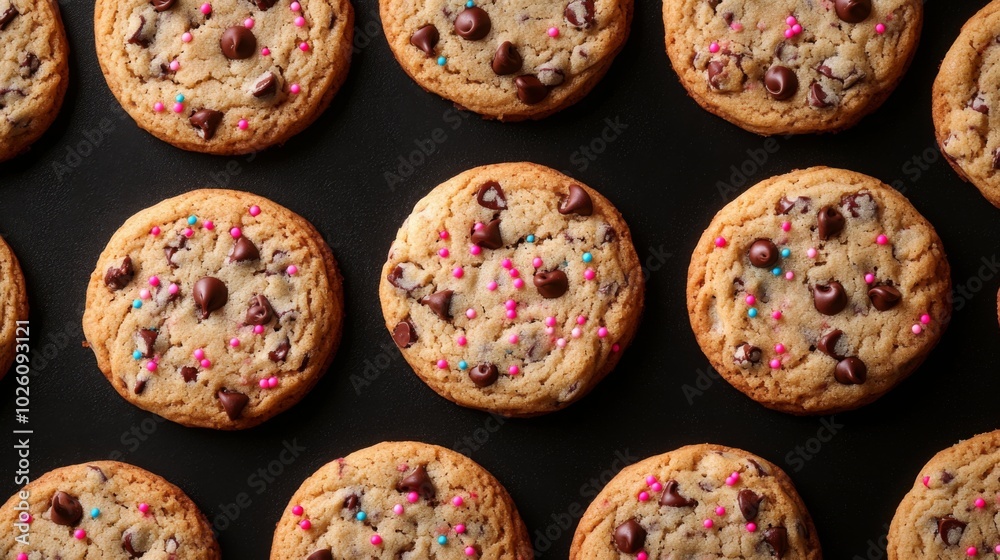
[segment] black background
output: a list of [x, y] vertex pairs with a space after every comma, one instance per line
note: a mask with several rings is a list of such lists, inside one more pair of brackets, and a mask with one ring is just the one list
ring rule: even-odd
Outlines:
[[[845, 134], [776, 139], [765, 163], [754, 163], [747, 150], [761, 152], [765, 141], [701, 110], [684, 93], [664, 54], [660, 3], [639, 0], [630, 41], [602, 82], [583, 102], [539, 123], [507, 124], [457, 117], [449, 103], [423, 91], [394, 62], [381, 30], [375, 0], [357, 2], [357, 49], [347, 83], [322, 118], [284, 146], [251, 157], [225, 158], [182, 152], [138, 129], [119, 107], [104, 82], [94, 52], [91, 1], [61, 1], [72, 48], [72, 85], [58, 121], [29, 154], [0, 166], [0, 232], [18, 252], [29, 283], [34, 371], [31, 383], [31, 466], [34, 477], [58, 466], [114, 456], [157, 473], [183, 488], [215, 523], [226, 559], [267, 559], [274, 524], [294, 490], [314, 470], [333, 459], [383, 440], [415, 439], [458, 448], [495, 474], [512, 493], [543, 558], [566, 557], [577, 517], [614, 470], [629, 462], [691, 443], [708, 441], [745, 448], [782, 466], [792, 476], [811, 511], [828, 558], [883, 558], [885, 533], [897, 504], [931, 454], [964, 438], [1000, 427], [995, 265], [999, 249], [998, 211], [955, 175], [935, 148], [930, 110], [931, 86], [940, 61], [966, 20], [983, 2], [928, 1], [922, 42], [910, 71], [884, 107]], [[390, 242], [415, 202], [436, 185], [473, 165], [525, 159], [566, 171], [607, 195], [625, 215], [649, 274], [645, 316], [637, 339], [618, 367], [590, 396], [561, 412], [537, 419], [500, 422], [442, 400], [411, 373], [385, 331], [377, 298], [378, 275]], [[949, 255], [956, 287], [956, 312], [942, 342], [913, 376], [875, 404], [832, 418], [798, 418], [766, 410], [713, 376], [691, 333], [683, 298], [687, 265], [699, 234], [728, 199], [765, 177], [817, 164], [851, 168], [894, 184], [937, 227]], [[99, 373], [79, 327], [89, 273], [109, 237], [130, 215], [169, 196], [209, 185], [257, 192], [305, 216], [324, 234], [344, 270], [348, 313], [343, 344], [329, 373], [299, 405], [260, 427], [235, 434], [188, 428], [162, 421], [122, 400]], [[391, 189], [385, 177], [439, 127], [447, 139]], [[15, 424], [13, 375], [0, 382], [0, 423], [8, 443]], [[15, 453], [6, 443], [0, 457], [3, 497], [14, 493]], [[745, 165], [749, 178], [723, 198], [718, 184], [732, 182], [733, 168]], [[288, 466], [279, 463], [285, 442], [304, 449]], [[357, 392], [350, 376], [361, 377], [368, 363], [377, 377]], [[607, 120], [619, 122], [616, 140], [601, 144]], [[269, 468], [280, 473], [269, 482], [256, 471]], [[591, 144], [593, 161], [578, 151]]]

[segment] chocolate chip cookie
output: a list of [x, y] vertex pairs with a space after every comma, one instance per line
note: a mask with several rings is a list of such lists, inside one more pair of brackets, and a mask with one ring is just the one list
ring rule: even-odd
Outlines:
[[612, 369], [635, 334], [643, 305], [644, 279], [627, 224], [609, 201], [591, 188], [548, 168], [528, 163], [505, 163], [471, 169], [437, 187], [418, 203], [400, 229], [382, 271], [380, 297], [387, 328], [409, 364], [434, 391], [460, 405], [512, 416], [538, 415], [563, 408], [586, 394]]
[[63, 102], [69, 79], [68, 59], [69, 49], [58, 6], [55, 0], [0, 0], [0, 163], [25, 151], [45, 132], [55, 119]]
[[12, 560], [27, 560], [105, 558], [140, 558], [154, 560], [219, 560], [221, 555], [210, 525], [194, 503], [180, 489], [157, 475], [128, 464], [110, 461], [97, 461], [55, 469], [43, 475], [26, 486], [0, 507], [0, 520], [5, 528], [0, 534], [0, 557]]
[[471, 0], [456, 3], [439, 0], [380, 0], [381, 19], [390, 47], [405, 71], [422, 87], [482, 116], [507, 121], [542, 118], [576, 103], [590, 91], [607, 71], [628, 37], [633, 11], [633, 0], [510, 0], [503, 2], [492, 0]]
[[777, 466], [745, 451], [711, 444], [687, 446], [643, 461], [622, 470], [595, 498], [578, 525], [570, 552], [569, 560], [587, 560], [689, 558], [715, 558], [820, 560], [822, 555], [816, 531], [810, 516], [788, 476]]
[[665, 0], [663, 6], [667, 52], [683, 86], [703, 108], [747, 130], [764, 135], [833, 132], [849, 128], [880, 106], [900, 81], [916, 52], [922, 24], [923, 10], [921, 0], [766, 0]]
[[931, 226], [904, 197], [876, 179], [850, 171], [817, 167], [768, 179], [749, 189], [718, 213], [698, 243], [689, 268], [687, 292], [689, 317], [699, 344], [717, 371], [739, 390], [769, 408], [796, 414], [820, 414], [852, 409], [876, 400], [911, 373], [938, 342], [951, 315], [950, 269], [939, 237]]
[[18, 322], [28, 320], [28, 302], [25, 285], [25, 281], [18, 261], [6, 242], [0, 236], [0, 378], [1, 380], [13, 364], [16, 353], [16, 339], [30, 334], [30, 326], [24, 326], [25, 330], [18, 331]]
[[98, 58], [110, 89], [138, 125], [161, 139], [183, 149], [216, 154], [237, 154], [253, 152], [282, 142], [306, 128], [323, 112], [346, 77], [352, 49], [354, 11], [347, 0], [97, 0], [95, 8], [95, 31]]
[[924, 467], [899, 506], [890, 526], [887, 549], [889, 560], [921, 558], [959, 559], [977, 557], [992, 557], [1000, 552], [1000, 531], [995, 520], [1000, 506], [1000, 431], [994, 431], [969, 439], [938, 453]]
[[324, 465], [300, 486], [277, 524], [270, 556], [271, 560], [329, 560], [344, 558], [392, 560], [402, 558], [479, 559], [531, 560], [533, 556], [529, 535], [507, 491], [491, 474], [467, 457], [438, 446], [412, 442], [380, 443]]
[[996, 41], [1000, 32], [1000, 0], [990, 3], [967, 22], [942, 63], [933, 88], [933, 116], [938, 144], [949, 162], [962, 178], [973, 183], [993, 205], [1000, 207], [1000, 95], [995, 85], [1000, 74], [1000, 44]]
[[89, 283], [83, 324], [86, 337], [105, 376], [125, 400], [183, 425], [238, 430], [256, 425], [296, 404], [317, 382], [331, 363], [340, 339], [343, 313], [342, 283], [332, 253], [320, 234], [306, 220], [267, 199], [248, 193], [220, 190], [196, 190], [160, 203], [133, 216], [113, 236], [98, 261]]

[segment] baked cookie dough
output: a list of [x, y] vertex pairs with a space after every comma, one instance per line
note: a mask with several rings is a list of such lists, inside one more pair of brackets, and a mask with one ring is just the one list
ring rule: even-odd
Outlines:
[[28, 317], [28, 302], [24, 277], [17, 259], [5, 241], [0, 236], [0, 380], [11, 369], [16, 353], [16, 338], [25, 337], [26, 331], [18, 332], [18, 321], [26, 321]]

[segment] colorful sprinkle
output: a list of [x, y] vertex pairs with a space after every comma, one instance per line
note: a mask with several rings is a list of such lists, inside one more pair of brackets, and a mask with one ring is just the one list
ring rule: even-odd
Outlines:
[[978, 554], [978, 550], [976, 547], [972, 546], [967, 548], [966, 552], [967, 556], [968, 556], [972, 557], [977, 555]]
[[439, 545], [446, 545], [448, 541], [447, 537], [445, 535], [442, 535], [438, 536], [437, 541]]
[[787, 221], [786, 221], [781, 224], [781, 229], [786, 232], [790, 231], [791, 227], [791, 223]]
[[448, 368], [448, 364], [447, 360], [443, 359], [441, 359], [437, 361], [437, 367], [440, 369], [446, 369]]
[[140, 299], [147, 300], [145, 299], [150, 299], [151, 295], [150, 291], [148, 289], [142, 288], [139, 293]]
[[135, 299], [132, 304], [133, 308], [138, 309], [142, 307], [142, 301], [139, 299]]
[[205, 15], [209, 15], [212, 11], [212, 7], [210, 3], [205, 3], [200, 7], [200, 11]]
[[915, 324], [911, 327], [911, 331], [912, 331], [914, 335], [918, 335], [922, 333], [923, 330], [920, 324]]
[[100, 509], [95, 507], [91, 509], [90, 514], [91, 518], [95, 518], [99, 517], [100, 513]]
[[929, 314], [922, 314], [920, 318], [920, 322], [925, 325], [930, 323], [931, 322], [931, 318]]
[[508, 340], [512, 344], [516, 344], [519, 342], [519, 338], [517, 334], [511, 334]]
[[597, 332], [599, 338], [605, 338], [608, 334], [608, 329], [604, 327], [600, 327]]
[[235, 348], [239, 347], [241, 343], [239, 339], [237, 338], [232, 338], [229, 343], [231, 347]]
[[304, 52], [308, 52], [310, 48], [307, 42], [303, 42], [299, 44], [299, 49]]
[[586, 252], [582, 255], [582, 259], [584, 263], [588, 263], [592, 262], [593, 258], [592, 254], [588, 252]]
[[185, 237], [190, 238], [193, 236], [194, 232], [191, 228], [185, 228], [182, 232], [182, 233]]
[[[153, 107], [154, 112], [162, 112], [166, 109], [165, 108], [164, 104], [160, 102], [156, 102]], [[159, 228], [154, 228], [157, 229]]]
[[929, 476], [925, 476], [922, 478], [922, 482], [925, 487], [929, 488], [930, 477]]
[[783, 344], [779, 343], [775, 345], [774, 349], [777, 354], [783, 354], [786, 350]]
[[298, 523], [300, 528], [304, 530], [308, 530], [311, 529], [311, 521], [307, 519], [305, 519]]
[[874, 275], [870, 273], [866, 273], [864, 277], [866, 284], [870, 284], [874, 283], [875, 279]]
[[172, 295], [174, 295], [178, 293], [179, 292], [179, 288], [176, 283], [171, 283], [168, 288], [168, 293]]
[[715, 246], [719, 248], [723, 248], [727, 246], [727, 241], [725, 238], [720, 236], [715, 239]]
[[76, 529], [73, 534], [74, 538], [78, 540], [82, 540], [86, 539], [87, 534], [85, 530], [81, 529]]
[[290, 88], [290, 92], [293, 94], [299, 94], [301, 90], [301, 89], [300, 85], [296, 83], [297, 84], [291, 84]]
[[154, 236], [154, 237], [160, 235], [161, 231], [161, 229], [157, 226], [151, 227], [150, 234]]
[[878, 34], [884, 34], [886, 30], [885, 24], [879, 23], [875, 25], [875, 29]]
[[245, 119], [240, 119], [238, 122], [237, 127], [241, 130], [246, 130], [249, 128], [249, 124], [247, 120]]
[[464, 271], [462, 267], [457, 267], [453, 269], [452, 274], [455, 278], [459, 279], [463, 277], [464, 275]]
[[416, 503], [419, 499], [419, 495], [415, 492], [411, 492], [407, 494], [407, 501], [410, 503]]
[[402, 505], [400, 504], [395, 504], [393, 507], [393, 512], [397, 515], [401, 515], [404, 513], [404, 509]]
[[301, 505], [297, 505], [292, 507], [292, 513], [297, 516], [301, 516], [304, 512], [304, 510], [302, 506]]
[[149, 509], [149, 505], [146, 503], [139, 503], [138, 506], [138, 510], [142, 513], [144, 514], [148, 513]]
[[751, 295], [747, 295], [745, 299], [746, 303], [751, 306], [755, 305], [756, 301], [756, 300], [755, 296]]
[[[464, 552], [466, 556], [471, 557], [476, 555], [476, 549], [471, 546], [467, 546], [469, 547], [466, 547]], [[997, 547], [1000, 548], [1000, 546]]]
[[782, 258], [789, 258], [791, 254], [791, 250], [788, 248], [783, 248], [780, 253]]
[[786, 280], [793, 280], [795, 277], [795, 273], [792, 271], [786, 271], [785, 276]]
[[151, 360], [151, 361], [147, 362], [146, 367], [148, 371], [152, 372], [156, 371], [157, 367], [158, 367], [156, 362]]
[[200, 361], [200, 363], [201, 367], [207, 369], [211, 367], [212, 363], [209, 359], [204, 359]]
[[520, 371], [518, 366], [516, 365], [511, 365], [508, 369], [508, 371], [511, 376], [515, 376], [519, 374]]
[[781, 365], [781, 364], [780, 360], [776, 359], [772, 359], [769, 363], [769, 364], [772, 369], [780, 369]]
[[556, 343], [557, 347], [562, 348], [566, 347], [567, 341], [563, 338], [557, 338]]
[[208, 230], [214, 230], [215, 226], [214, 222], [210, 220], [208, 220], [204, 222], [203, 227]]
[[205, 353], [203, 349], [196, 349], [193, 353], [194, 358], [198, 360], [204, 359], [206, 354]]
[[445, 65], [447, 61], [446, 57], [440, 55], [437, 59], [437, 63], [440, 67]]
[[459, 335], [456, 339], [456, 343], [460, 346], [465, 346], [467, 342], [467, 340], [465, 336]]
[[779, 267], [775, 267], [771, 271], [774, 276], [778, 276], [781, 275], [782, 271], [783, 270]]
[[809, 248], [806, 253], [809, 258], [812, 259], [816, 258], [817, 254], [817, 252], [815, 248]]
[[298, 12], [301, 10], [301, 6], [299, 2], [292, 2], [290, 9], [294, 12]]
[[650, 493], [643, 491], [638, 494], [638, 500], [641, 502], [645, 502], [649, 500], [649, 494]]
[[232, 238], [237, 239], [241, 237], [242, 236], [242, 232], [240, 228], [238, 227], [234, 227], [230, 229], [230, 234]]
[[709, 46], [709, 52], [714, 53], [718, 53], [720, 49], [720, 45], [716, 42], [712, 42]]
[[296, 27], [300, 27], [304, 26], [306, 22], [304, 18], [300, 16], [295, 18], [293, 22]]
[[587, 268], [584, 272], [584, 276], [586, 280], [593, 280], [596, 276], [596, 275], [595, 271], [591, 268]]
[[295, 265], [289, 265], [286, 270], [287, 274], [292, 275], [293, 275], [297, 274], [298, 270], [297, 266]]
[[724, 516], [726, 513], [726, 508], [722, 506], [718, 506], [715, 510], [716, 515], [720, 516]]
[[783, 316], [781, 310], [777, 310], [771, 313], [772, 318], [776, 320], [780, 320]]
[[558, 28], [556, 27], [550, 27], [547, 31], [548, 36], [554, 38], [558, 37], [560, 33]]
[[135, 360], [138, 360], [142, 358], [143, 356], [142, 352], [140, 352], [139, 350], [135, 350], [132, 355]]
[[535, 235], [531, 234], [530, 234], [526, 237], [526, 241], [529, 243], [534, 243], [536, 239]]
[[181, 113], [184, 111], [184, 107], [182, 103], [175, 103], [173, 107], [173, 111], [176, 113]]
[[252, 29], [255, 25], [255, 21], [251, 18], [248, 18], [244, 20], [244, 27], [248, 29]]
[[887, 236], [883, 235], [885, 234], [880, 234], [876, 239], [876, 243], [879, 245], [883, 245], [887, 244], [888, 240]]
[[271, 54], [269, 48], [265, 47], [264, 46], [261, 50], [261, 55], [267, 57], [265, 56], [269, 56]]
[[359, 511], [355, 516], [355, 518], [359, 521], [363, 521], [367, 518], [367, 514], [363, 511]]
[[709, 519], [705, 519], [703, 522], [703, 526], [707, 529], [709, 529], [713, 528], [714, 524], [713, 520]]
[[375, 546], [380, 546], [382, 543], [382, 538], [379, 534], [374, 534], [370, 539], [371, 544]]
[[974, 503], [975, 507], [979, 509], [983, 509], [986, 505], [985, 499], [981, 498], [977, 498]]
[[19, 553], [17, 557], [17, 560], [29, 560], [29, 558], [27, 554], [25, 553]]
[[758, 314], [758, 310], [755, 308], [750, 308], [747, 313], [750, 318], [756, 318]]
[[449, 257], [450, 253], [448, 249], [446, 248], [443, 248], [439, 249], [438, 254], [440, 257], [445, 258]]
[[751, 533], [756, 532], [757, 528], [756, 524], [752, 522], [748, 522], [745, 527], [747, 531]]
[[171, 71], [175, 72], [179, 70], [180, 66], [180, 62], [176, 60], [174, 60], [169, 63], [168, 67]]
[[540, 268], [543, 264], [543, 260], [539, 257], [534, 257], [532, 261], [532, 265], [535, 269]]
[[183, 103], [185, 100], [185, 96], [182, 94], [177, 94], [175, 98], [175, 101], [178, 103]]
[[481, 252], [481, 248], [477, 245], [470, 245], [470, 254], [475, 255], [479, 255]]

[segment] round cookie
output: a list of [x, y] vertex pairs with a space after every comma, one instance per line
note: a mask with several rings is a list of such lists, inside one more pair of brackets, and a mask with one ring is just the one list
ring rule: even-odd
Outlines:
[[529, 0], [449, 2], [441, 0], [380, 0], [380, 13], [387, 40], [396, 58], [406, 72], [423, 88], [485, 117], [508, 121], [543, 118], [575, 103], [584, 97], [605, 74], [628, 37], [633, 11], [633, 0]]
[[964, 25], [960, 34], [943, 61], [933, 87], [933, 117], [938, 144], [951, 165], [964, 180], [972, 182], [993, 205], [1000, 207], [1000, 133], [1000, 92], [996, 92], [996, 83], [1000, 76], [1000, 49], [996, 40], [1000, 32], [1000, 1], [993, 1], [981, 10]]
[[69, 48], [56, 0], [0, 0], [0, 162], [7, 160], [27, 150], [49, 127], [57, 116], [67, 90], [69, 78], [68, 56]]
[[182, 149], [215, 154], [243, 154], [280, 144], [307, 127], [325, 110], [347, 75], [352, 49], [354, 14], [349, 0], [116, 0], [97, 0], [95, 7], [95, 31], [98, 58], [110, 89], [137, 124], [157, 137]]
[[438, 446], [412, 442], [388, 442], [369, 447], [327, 464], [303, 482], [279, 520], [274, 536], [270, 560], [331, 560], [335, 558], [366, 558], [386, 560], [404, 558], [469, 559], [484, 558], [532, 560], [533, 553], [528, 532], [507, 491], [491, 474], [467, 457]]
[[916, 558], [960, 559], [1000, 553], [1000, 533], [996, 521], [1000, 504], [1000, 431], [993, 431], [959, 443], [935, 455], [925, 466], [897, 509], [889, 530], [887, 550], [889, 560], [904, 560]]
[[788, 560], [820, 560], [822, 555], [817, 534], [810, 516], [788, 476], [774, 464], [742, 450], [709, 444], [688, 446], [647, 459], [624, 469], [598, 494], [581, 519], [574, 536], [569, 556], [570, 560], [600, 560], [676, 558], [740, 558], [750, 560], [781, 558]]
[[400, 229], [382, 271], [380, 298], [387, 327], [411, 368], [437, 393], [461, 405], [511, 416], [533, 416], [561, 409], [585, 395], [613, 368], [635, 334], [643, 306], [644, 280], [628, 227], [608, 200], [592, 189], [552, 169], [528, 163], [506, 163], [473, 168], [438, 186], [419, 202]]
[[850, 171], [818, 167], [768, 179], [747, 190], [718, 213], [697, 244], [689, 267], [687, 293], [690, 321], [700, 346], [718, 372], [739, 390], [769, 408], [796, 414], [823, 414], [852, 409], [874, 401], [911, 373], [938, 342], [951, 315], [951, 275], [942, 244], [933, 228], [902, 195], [873, 178]]
[[24, 331], [18, 332], [18, 321], [28, 321], [28, 302], [24, 277], [17, 259], [5, 241], [0, 236], [0, 380], [4, 377], [13, 364], [16, 353], [16, 339], [25, 335]]
[[320, 234], [304, 219], [267, 199], [248, 193], [205, 189], [168, 199], [131, 217], [112, 237], [99, 259], [89, 282], [83, 328], [100, 368], [121, 396], [139, 407], [184, 425], [223, 429], [242, 429], [256, 425], [294, 405], [314, 386], [331, 363], [340, 340], [343, 314], [342, 284], [333, 255]]
[[667, 54], [689, 95], [705, 109], [749, 131], [764, 135], [833, 132], [851, 127], [882, 104], [902, 78], [917, 49], [923, 16], [921, 0], [779, 0], [759, 1], [737, 0], [664, 0], [663, 5]]
[[31, 482], [0, 507], [0, 518], [6, 529], [0, 533], [0, 557], [12, 560], [38, 560], [66, 558], [142, 558], [146, 560], [220, 560], [220, 550], [208, 521], [193, 502], [178, 488], [161, 477], [129, 464], [110, 461], [97, 461], [55, 469]]

